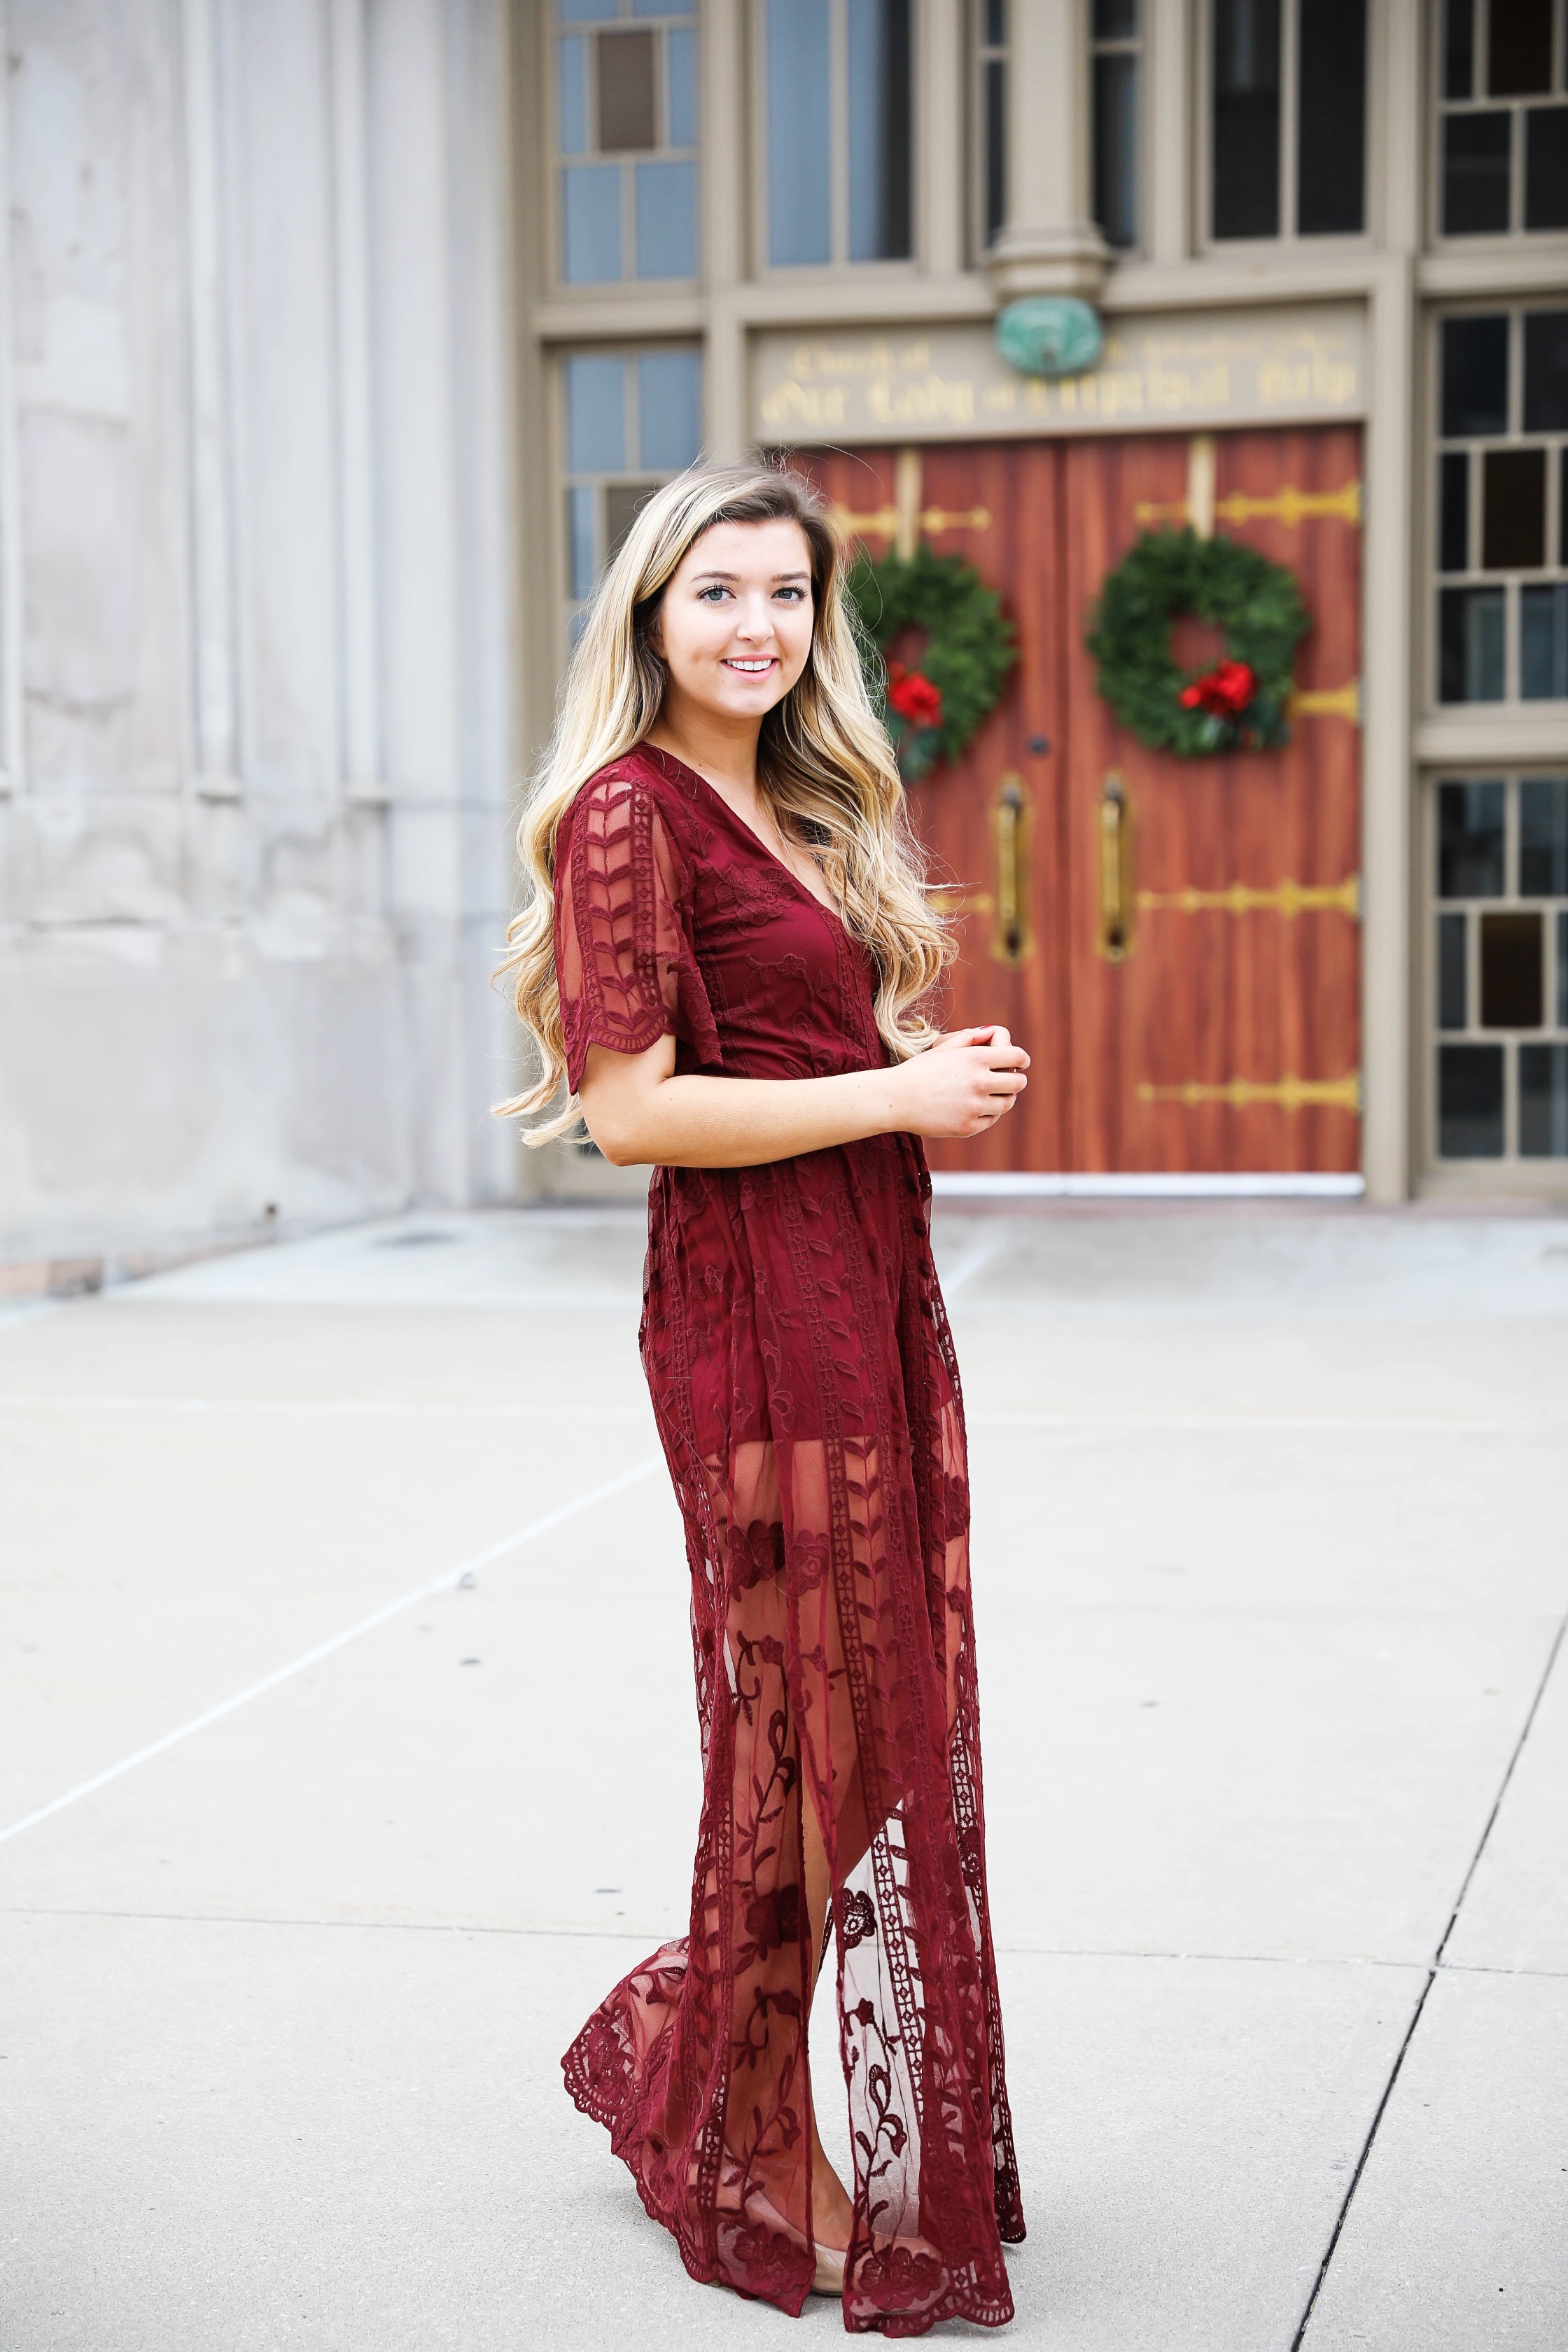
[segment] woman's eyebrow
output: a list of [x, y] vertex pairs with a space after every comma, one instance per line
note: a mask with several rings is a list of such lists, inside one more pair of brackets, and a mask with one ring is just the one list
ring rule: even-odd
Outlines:
[[[709, 570], [691, 576], [693, 584], [703, 582], [714, 582], [735, 585], [741, 576], [725, 571]], [[772, 584], [792, 584], [808, 581], [810, 576], [808, 572], [802, 570], [773, 575]]]

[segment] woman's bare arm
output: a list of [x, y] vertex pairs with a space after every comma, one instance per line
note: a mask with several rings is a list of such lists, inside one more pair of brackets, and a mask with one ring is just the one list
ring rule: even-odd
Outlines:
[[613, 1163], [726, 1168], [756, 1165], [889, 1132], [909, 1132], [930, 1138], [966, 1139], [983, 1133], [1011, 1108], [1026, 1083], [1027, 1055], [1001, 1027], [956, 1032], [928, 1051], [895, 1067], [816, 1078], [763, 1080], [675, 1074], [676, 1041], [668, 1034], [640, 1055], [626, 1055], [592, 1045], [578, 1096], [591, 1136]]

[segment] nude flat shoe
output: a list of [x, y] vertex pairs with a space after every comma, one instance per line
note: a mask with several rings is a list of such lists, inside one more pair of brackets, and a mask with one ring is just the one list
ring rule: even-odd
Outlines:
[[[838, 2298], [843, 2295], [847, 2247], [833, 2247], [816, 2242], [816, 2271], [809, 2293]], [[778, 2211], [760, 2190], [753, 2189], [746, 2203], [751, 2215], [805, 2252], [807, 2241], [795, 2224]]]

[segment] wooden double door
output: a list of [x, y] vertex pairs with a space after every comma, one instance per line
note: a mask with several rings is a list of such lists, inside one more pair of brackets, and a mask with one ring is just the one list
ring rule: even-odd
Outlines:
[[[806, 461], [851, 530], [876, 554], [917, 530], [940, 551], [962, 553], [1000, 593], [1017, 633], [1018, 662], [1005, 695], [958, 766], [940, 766], [910, 793], [915, 816], [960, 929], [950, 1023], [1005, 1022], [1033, 1056], [1025, 1103], [983, 1145], [931, 1150], [934, 1166], [1089, 1172], [1348, 1172], [1359, 1166], [1360, 834], [1360, 435], [1352, 427], [1245, 431], [1194, 440], [1175, 435], [820, 453]], [[1113, 719], [1082, 643], [1099, 585], [1143, 528], [1191, 519], [1255, 547], [1296, 573], [1312, 624], [1297, 658], [1292, 740], [1281, 751], [1194, 761], [1149, 751]], [[1221, 649], [1188, 622], [1177, 624], [1177, 658], [1204, 666]]]

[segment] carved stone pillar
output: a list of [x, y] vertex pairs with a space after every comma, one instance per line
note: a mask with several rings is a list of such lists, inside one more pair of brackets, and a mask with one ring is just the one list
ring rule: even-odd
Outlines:
[[1111, 260], [1110, 248], [1089, 216], [1090, 126], [1085, 0], [1013, 0], [1010, 16], [1008, 154], [1009, 215], [988, 256], [991, 278], [1000, 302], [1032, 294], [1059, 294], [1097, 301]]

